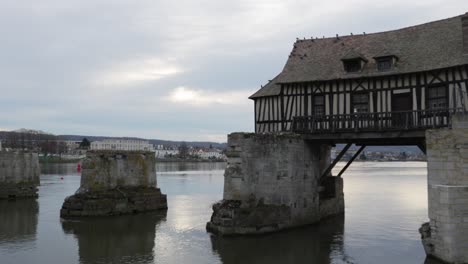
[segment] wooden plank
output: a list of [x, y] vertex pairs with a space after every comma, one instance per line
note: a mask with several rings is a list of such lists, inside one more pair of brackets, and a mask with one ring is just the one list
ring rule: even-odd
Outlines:
[[285, 85], [281, 84], [281, 90], [280, 94], [281, 102], [281, 130], [284, 131], [285, 131], [285, 124], [284, 119], [285, 121], [284, 104], [284, 86]]
[[[334, 107], [337, 102], [335, 102], [335, 94], [334, 96], [333, 91], [332, 82], [328, 82], [328, 92], [330, 95], [331, 100], [329, 101], [331, 102], [330, 109], [331, 109], [330, 114], [332, 114], [333, 115], [335, 111], [334, 112], [335, 108]], [[339, 114], [338, 107], [339, 109], [340, 105], [338, 102], [337, 109], [337, 114]]]
[[329, 96], [329, 110], [330, 108], [329, 112], [332, 116], [334, 112], [333, 110], [335, 109], [333, 109], [334, 103], [334, 95], [332, 94], [332, 90], [331, 83], [329, 83], [329, 88], [328, 86], [329, 90], [328, 92]]
[[380, 90], [379, 88], [380, 92], [379, 90], [380, 100], [380, 111], [382, 112], [384, 111], [383, 96], [384, 91], [382, 90], [384, 85], [382, 84], [384, 84], [384, 80], [382, 78], [380, 81]]
[[298, 94], [298, 89], [297, 85], [298, 87], [297, 83], [294, 87], [295, 96], [294, 97], [294, 104], [295, 108], [294, 106], [295, 111], [293, 116], [291, 116], [291, 122], [293, 119], [293, 117], [298, 115], [298, 106], [300, 102], [300, 101], [297, 94]]
[[[271, 107], [271, 103], [272, 101], [270, 96], [267, 100], [268, 106], [268, 115], [267, 120], [270, 121], [271, 121], [272, 118], [271, 113], [272, 115]], [[269, 122], [268, 125], [268, 132], [271, 132], [271, 122]]]
[[348, 143], [342, 150], [332, 163], [330, 164], [324, 172], [321, 177], [321, 181], [322, 180], [329, 175], [332, 170], [336, 164], [340, 161], [343, 156], [351, 146], [353, 144], [349, 143]]
[[[344, 114], [349, 113], [347, 103], [348, 92], [347, 91], [347, 84], [346, 86], [347, 82], [345, 81], [341, 81], [342, 85], [343, 83], [344, 97]], [[337, 85], [340, 85], [340, 81], [337, 81]]]
[[373, 92], [373, 100], [372, 98], [373, 102], [373, 109], [371, 109], [375, 112], [378, 112], [377, 103], [377, 97], [376, 84], [376, 80], [374, 79], [372, 83], [372, 88], [371, 88]]
[[[302, 112], [303, 102], [303, 95], [299, 95], [301, 96], [298, 96], [298, 113], [297, 111], [296, 116], [303, 116]], [[298, 84], [298, 88], [301, 93], [302, 93], [302, 85]]]
[[304, 99], [304, 115], [307, 116], [309, 115], [309, 103], [308, 98], [309, 100], [308, 95], [308, 85], [304, 85], [304, 90], [305, 94]]
[[266, 110], [266, 102], [265, 98], [262, 98], [261, 102], [263, 106], [262, 112], [262, 116], [261, 121], [265, 121], [266, 119], [265, 120]]
[[[455, 69], [454, 69], [450, 71], [452, 80], [454, 80], [454, 82], [457, 78], [456, 79]], [[456, 85], [453, 85], [452, 90], [454, 91], [451, 91], [455, 94], [453, 95], [456, 95]], [[457, 103], [456, 96], [454, 96], [454, 103], [453, 101], [454, 107], [456, 107]], [[462, 98], [459, 99], [463, 100]]]
[[[275, 121], [279, 121], [282, 122], [282, 117], [281, 108], [280, 104], [281, 104], [280, 100], [282, 100], [282, 97], [278, 96], [276, 99], [276, 104], [277, 120]], [[281, 131], [282, 129], [282, 125], [277, 123], [276, 128], [277, 131]]]
[[367, 145], [362, 145], [359, 149], [352, 157], [348, 162], [342, 169], [337, 176], [337, 177], [341, 177], [341, 176], [352, 163], [359, 155], [363, 150], [366, 146]]
[[[290, 90], [290, 85], [288, 85], [284, 88], [286, 88], [286, 93], [287, 99], [286, 106], [284, 114], [285, 118], [284, 119], [285, 122], [289, 121], [289, 116], [288, 111], [290, 107], [290, 100], [293, 100], [291, 99]], [[286, 126], [285, 129], [286, 130], [287, 130]]]
[[[287, 121], [290, 122], [292, 121], [293, 111], [294, 103], [295, 105], [296, 96], [292, 96], [289, 112], [289, 117], [288, 115]], [[290, 87], [291, 95], [293, 95], [294, 91], [294, 87]]]
[[422, 95], [421, 78], [421, 74], [418, 73], [416, 77], [416, 87], [417, 105], [417, 110], [422, 110]]
[[254, 102], [254, 126], [256, 134], [258, 132], [257, 127], [257, 121], [258, 123], [257, 114], [258, 110], [257, 109], [257, 103], [258, 99], [255, 99]]

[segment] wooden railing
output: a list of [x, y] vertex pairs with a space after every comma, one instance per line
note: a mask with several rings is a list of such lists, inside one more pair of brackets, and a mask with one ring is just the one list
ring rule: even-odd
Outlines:
[[322, 133], [363, 132], [376, 132], [406, 130], [421, 130], [434, 128], [451, 127], [451, 115], [459, 112], [466, 113], [463, 109], [444, 109], [424, 110], [410, 111], [388, 112], [360, 113], [333, 115], [305, 116], [298, 116], [293, 118], [292, 131], [296, 133], [311, 133], [315, 134]]

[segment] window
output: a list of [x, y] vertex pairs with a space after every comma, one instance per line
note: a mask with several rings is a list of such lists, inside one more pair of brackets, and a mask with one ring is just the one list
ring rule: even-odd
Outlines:
[[361, 69], [361, 60], [359, 59], [353, 59], [351, 60], [345, 60], [343, 61], [344, 67], [346, 72], [359, 72]]
[[443, 109], [448, 107], [448, 90], [446, 86], [431, 86], [433, 87], [428, 87], [426, 91], [426, 108], [429, 109]]
[[357, 93], [352, 95], [352, 101], [353, 111], [357, 113], [365, 112], [369, 112], [369, 97], [368, 93]]
[[382, 58], [376, 59], [377, 63], [378, 72], [379, 71], [387, 71], [392, 69], [393, 67], [393, 59], [390, 57], [384, 57], [386, 58]]
[[314, 95], [313, 100], [313, 115], [325, 115], [325, 96], [323, 95]]

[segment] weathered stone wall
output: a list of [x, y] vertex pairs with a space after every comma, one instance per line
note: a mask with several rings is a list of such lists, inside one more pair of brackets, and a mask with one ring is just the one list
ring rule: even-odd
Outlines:
[[128, 151], [107, 151], [89, 151], [82, 163], [81, 180], [80, 191], [84, 191], [89, 190], [93, 191], [103, 189], [112, 189], [119, 186], [132, 187], [157, 187], [154, 153], [150, 152]]
[[225, 173], [224, 191], [223, 200], [213, 206], [214, 212], [211, 221], [206, 225], [209, 231], [225, 234], [242, 234], [271, 232], [286, 228], [314, 223], [327, 216], [344, 212], [344, 205], [341, 180], [332, 181], [341, 189], [337, 191], [335, 198], [321, 200], [319, 196], [319, 178], [330, 162], [330, 146], [324, 145], [314, 145], [304, 140], [301, 135], [284, 133], [278, 134], [259, 134], [233, 133], [228, 136], [228, 148], [227, 152], [228, 164]]
[[0, 151], [0, 199], [8, 199], [24, 197], [37, 197], [37, 187], [39, 183], [40, 170], [38, 157], [37, 153], [18, 151]]
[[163, 195], [157, 186], [155, 166], [155, 158], [154, 153], [150, 152], [128, 151], [88, 151], [87, 155], [82, 165], [81, 185], [77, 192], [73, 195], [65, 199], [61, 212], [62, 217], [96, 216], [107, 215], [115, 215], [136, 213], [161, 209], [167, 209], [167, 204], [166, 195]]
[[453, 124], [452, 129], [442, 129], [428, 130], [426, 133], [426, 138], [428, 165], [428, 191], [429, 213], [430, 222], [423, 225], [420, 230], [423, 237], [423, 244], [427, 254], [451, 263], [468, 263], [468, 115], [458, 115], [453, 118]]

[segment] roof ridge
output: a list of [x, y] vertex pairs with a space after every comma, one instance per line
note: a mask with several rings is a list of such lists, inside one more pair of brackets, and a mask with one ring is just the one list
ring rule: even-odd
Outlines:
[[409, 29], [416, 28], [428, 25], [442, 22], [454, 19], [463, 17], [464, 16], [468, 16], [468, 12], [466, 12], [466, 13], [448, 18], [441, 19], [427, 22], [415, 25], [403, 27], [401, 28], [388, 30], [384, 31], [368, 33], [360, 34], [356, 34], [339, 36], [338, 33], [335, 37], [309, 38], [304, 39], [296, 38], [294, 44], [302, 42], [312, 42], [316, 41], [333, 40], [339, 38], [358, 37], [362, 37], [372, 35], [384, 34], [392, 32], [407, 30]]

